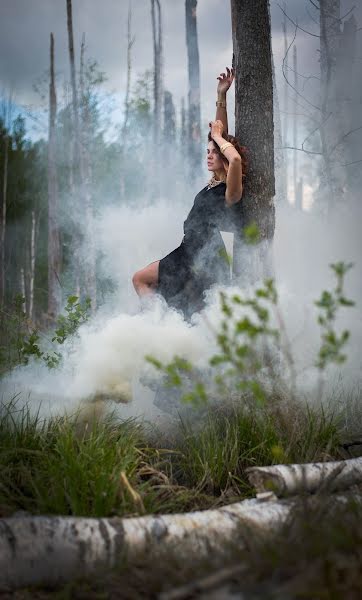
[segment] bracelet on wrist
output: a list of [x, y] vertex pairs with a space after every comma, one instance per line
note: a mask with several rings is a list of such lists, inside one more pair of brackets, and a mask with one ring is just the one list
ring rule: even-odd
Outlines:
[[226, 100], [222, 101], [218, 100], [216, 102], [216, 107], [219, 107], [226, 108], [227, 104], [226, 106]]

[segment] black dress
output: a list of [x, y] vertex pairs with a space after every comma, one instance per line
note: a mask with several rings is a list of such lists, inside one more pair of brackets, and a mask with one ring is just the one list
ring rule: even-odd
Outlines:
[[220, 231], [234, 231], [236, 205], [228, 208], [225, 203], [226, 183], [221, 183], [210, 189], [206, 186], [196, 195], [193, 206], [184, 223], [184, 235], [181, 245], [161, 260], [159, 264], [159, 281], [157, 290], [165, 299], [170, 306], [182, 311], [189, 318], [193, 312], [201, 310], [204, 305], [204, 292], [214, 283], [225, 284], [230, 283], [230, 267], [227, 259], [226, 250]]

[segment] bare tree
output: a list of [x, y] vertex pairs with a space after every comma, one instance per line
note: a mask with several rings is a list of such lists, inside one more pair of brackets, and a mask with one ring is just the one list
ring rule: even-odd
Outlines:
[[181, 122], [180, 137], [180, 141], [182, 148], [186, 144], [187, 136], [187, 122], [185, 105], [185, 101], [183, 97], [181, 99]]
[[[249, 164], [248, 175], [245, 181], [243, 199], [240, 205], [240, 225], [247, 226], [255, 223], [258, 228], [261, 240], [253, 252], [250, 248], [246, 254], [252, 258], [247, 276], [255, 280], [264, 275], [268, 269], [268, 242], [273, 238], [275, 225], [274, 196], [275, 192], [274, 171], [273, 97], [272, 63], [271, 52], [270, 17], [268, 0], [231, 0], [234, 59], [234, 66], [236, 71], [235, 86], [235, 115], [236, 137], [249, 149]], [[246, 258], [242, 252], [241, 236], [237, 235], [234, 238], [234, 274], [239, 275]]]
[[132, 34], [132, 7], [131, 0], [129, 0], [127, 24], [127, 67], [126, 90], [124, 105], [124, 115], [121, 133], [122, 139], [120, 158], [120, 194], [121, 198], [125, 198], [125, 169], [124, 160], [125, 154], [123, 150], [123, 145], [125, 140], [129, 118], [130, 98], [131, 75], [132, 67], [132, 48], [136, 38]]
[[[289, 116], [288, 112], [289, 108], [289, 104], [288, 85], [286, 80], [284, 83], [284, 96], [283, 107], [284, 111], [283, 128], [283, 143], [284, 147], [287, 147], [289, 142], [289, 130], [288, 126], [289, 122]], [[282, 24], [284, 45], [284, 69], [288, 74], [288, 46], [287, 27], [286, 4], [284, 1], [284, 16]], [[287, 196], [287, 203], [288, 201], [289, 178], [288, 159], [288, 153], [285, 149], [284, 154], [285, 158], [284, 162], [285, 176], [285, 185]]]
[[52, 33], [50, 35], [50, 73], [49, 96], [49, 122], [48, 145], [48, 314], [54, 317], [58, 314], [61, 306], [61, 292], [60, 281], [61, 259], [61, 248], [59, 226], [59, 208], [58, 187], [56, 157], [56, 125], [57, 103], [55, 83], [54, 64], [54, 37]]
[[[298, 46], [294, 45], [293, 50], [293, 62], [294, 80], [295, 102], [296, 106], [298, 99], [298, 68], [297, 51], [297, 47]], [[297, 203], [297, 191], [298, 183], [297, 185], [298, 171], [298, 153], [294, 150], [293, 157], [293, 184], [294, 200], [295, 206]], [[297, 148], [297, 112], [298, 111], [294, 110], [293, 119], [293, 146]]]
[[153, 45], [154, 67], [154, 119], [153, 123], [154, 129], [154, 141], [157, 147], [160, 140], [160, 135], [162, 124], [162, 104], [163, 94], [162, 89], [163, 85], [162, 78], [162, 23], [160, 0], [151, 0], [151, 13], [152, 27]]
[[0, 308], [3, 308], [5, 297], [5, 248], [6, 226], [7, 198], [8, 170], [9, 139], [5, 124], [4, 145], [3, 181], [2, 184], [2, 196], [0, 218]]
[[169, 91], [165, 91], [164, 94], [164, 138], [166, 143], [174, 143], [176, 134], [176, 118], [175, 107], [173, 101], [172, 95]]
[[194, 177], [200, 172], [202, 159], [201, 140], [201, 120], [200, 97], [200, 68], [197, 27], [197, 0], [185, 0], [186, 24], [186, 40], [188, 59], [188, 77], [189, 81], [188, 102], [188, 134], [189, 144], [190, 174]]
[[85, 209], [86, 232], [83, 245], [85, 258], [84, 259], [84, 281], [87, 294], [91, 300], [91, 306], [92, 310], [96, 310], [97, 300], [96, 271], [96, 263], [94, 225], [94, 215], [92, 193], [92, 174], [91, 161], [89, 152], [90, 140], [90, 103], [89, 93], [85, 86], [85, 63], [85, 34], [83, 34], [81, 46], [80, 63], [80, 96], [81, 100], [80, 104], [81, 110], [80, 147], [80, 160], [82, 167], [82, 175], [83, 179], [82, 184], [84, 209]]

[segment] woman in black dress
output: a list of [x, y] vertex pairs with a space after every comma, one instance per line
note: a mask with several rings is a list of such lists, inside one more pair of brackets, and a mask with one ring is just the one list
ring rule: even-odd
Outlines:
[[233, 231], [236, 214], [240, 212], [238, 205], [241, 199], [243, 187], [242, 181], [245, 164], [243, 152], [236, 139], [227, 134], [227, 125], [226, 94], [234, 78], [234, 71], [227, 68], [219, 77], [216, 120], [210, 123], [209, 141], [207, 151], [207, 168], [214, 174], [207, 185], [196, 195], [193, 206], [184, 223], [184, 235], [181, 245], [161, 260], [152, 263], [133, 275], [133, 284], [138, 295], [143, 298], [155, 293], [161, 294], [169, 305], [183, 311], [186, 317], [202, 308], [204, 303], [204, 292], [215, 283], [226, 284], [230, 281], [230, 269], [220, 231]]

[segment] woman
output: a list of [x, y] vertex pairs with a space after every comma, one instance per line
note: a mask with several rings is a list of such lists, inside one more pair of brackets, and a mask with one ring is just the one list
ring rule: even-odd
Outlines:
[[243, 152], [236, 139], [227, 135], [228, 126], [226, 100], [226, 94], [234, 79], [234, 71], [226, 67], [226, 73], [220, 73], [217, 90], [218, 96], [215, 122], [210, 123], [209, 141], [207, 149], [207, 169], [214, 174], [208, 183], [196, 196], [191, 210], [184, 223], [184, 237], [180, 246], [161, 260], [152, 263], [133, 275], [133, 284], [138, 295], [143, 299], [154, 293], [160, 293], [169, 305], [183, 311], [187, 317], [202, 308], [204, 303], [203, 294], [214, 283], [226, 284], [230, 279], [230, 271], [225, 248], [220, 231], [232, 231], [236, 205], [240, 202], [243, 189], [242, 181], [245, 162]]

